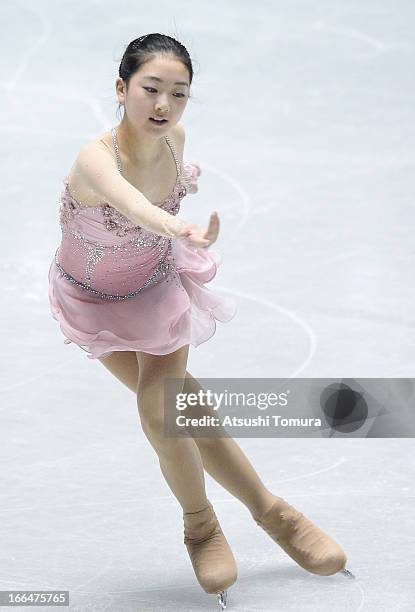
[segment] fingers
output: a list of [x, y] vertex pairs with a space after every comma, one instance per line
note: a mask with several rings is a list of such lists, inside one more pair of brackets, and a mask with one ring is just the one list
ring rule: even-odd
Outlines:
[[210, 238], [216, 240], [217, 237], [219, 232], [219, 218], [216, 211], [214, 211], [211, 215], [210, 219], [209, 226], [205, 235]]
[[196, 225], [191, 225], [186, 228], [183, 228], [180, 233], [180, 237], [192, 243], [194, 246], [207, 247], [211, 244], [216, 241], [219, 231], [219, 219], [217, 211], [215, 209], [211, 214], [208, 227], [205, 231], [200, 227]]

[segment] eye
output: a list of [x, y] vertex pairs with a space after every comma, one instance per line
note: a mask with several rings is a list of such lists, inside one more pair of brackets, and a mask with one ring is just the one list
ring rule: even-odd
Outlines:
[[[149, 91], [149, 93], [153, 93], [157, 91], [156, 89], [149, 87], [142, 87], [147, 91]], [[185, 97], [185, 94], [181, 93], [176, 93], [178, 94], [172, 94], [176, 97]]]

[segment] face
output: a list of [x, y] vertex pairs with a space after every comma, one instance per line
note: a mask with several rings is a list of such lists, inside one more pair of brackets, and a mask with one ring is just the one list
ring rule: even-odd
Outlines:
[[[189, 74], [185, 65], [179, 60], [170, 56], [157, 56], [151, 60], [147, 62], [131, 77], [127, 93], [122, 79], [117, 79], [117, 92], [119, 101], [123, 103], [130, 122], [139, 130], [143, 130], [155, 136], [168, 132], [180, 119], [186, 106], [189, 95]], [[168, 120], [158, 124], [150, 119], [159, 116]]]

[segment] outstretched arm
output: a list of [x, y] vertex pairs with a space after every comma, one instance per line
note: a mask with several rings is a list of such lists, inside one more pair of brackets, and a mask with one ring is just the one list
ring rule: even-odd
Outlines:
[[138, 190], [120, 174], [108, 149], [102, 144], [94, 142], [84, 145], [80, 150], [75, 163], [75, 172], [79, 173], [83, 182], [96, 194], [128, 218], [136, 225], [160, 235], [179, 238], [186, 237], [190, 224], [181, 219], [154, 205]]

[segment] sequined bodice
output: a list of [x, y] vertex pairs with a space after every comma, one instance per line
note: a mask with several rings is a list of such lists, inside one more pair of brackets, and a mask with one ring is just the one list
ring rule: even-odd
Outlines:
[[[101, 220], [107, 231], [112, 232], [117, 236], [124, 236], [128, 234], [135, 234], [146, 231], [138, 225], [136, 225], [128, 218], [106, 201], [95, 206], [85, 206], [78, 202], [70, 193], [68, 181], [68, 177], [64, 178], [65, 188], [61, 195], [59, 215], [61, 227], [63, 226], [67, 227], [77, 214], [89, 214], [90, 210], [97, 220]], [[177, 215], [180, 209], [180, 205], [181, 199], [187, 194], [186, 183], [186, 173], [184, 165], [179, 162], [175, 149], [167, 136], [164, 137], [172, 153], [176, 166], [177, 177], [175, 185], [170, 195], [163, 200], [153, 205], [165, 210], [171, 214]], [[118, 170], [122, 175], [122, 169], [121, 160], [117, 143], [115, 130], [113, 127], [111, 131], [117, 162]]]
[[[115, 208], [108, 203], [103, 202], [94, 206], [85, 206], [78, 202], [70, 193], [68, 181], [68, 176], [64, 180], [65, 187], [61, 194], [59, 212], [59, 219], [62, 230], [67, 230], [78, 215], [86, 217], [92, 217], [104, 226], [104, 231], [111, 232], [113, 236], [123, 236], [146, 232], [150, 234], [153, 233], [135, 224], [128, 218]], [[175, 185], [170, 195], [165, 200], [153, 205], [165, 210], [173, 215], [177, 215], [180, 209], [180, 204], [181, 200], [187, 193], [186, 187], [182, 178], [177, 176]]]
[[[83, 205], [70, 194], [67, 176], [64, 180], [65, 187], [60, 198], [59, 218], [62, 234], [61, 244], [56, 252], [55, 262], [66, 279], [104, 299], [123, 300], [135, 296], [148, 285], [157, 282], [171, 271], [172, 261], [172, 239], [155, 233], [136, 225], [108, 202], [104, 202], [92, 207]], [[166, 199], [154, 205], [162, 208], [173, 215], [177, 215], [180, 209], [181, 200], [187, 194], [188, 176], [185, 165], [179, 161], [173, 145], [166, 135], [166, 141], [170, 148], [176, 164], [177, 174], [176, 182], [172, 192]], [[114, 127], [112, 133], [118, 168], [122, 175], [122, 169]]]

